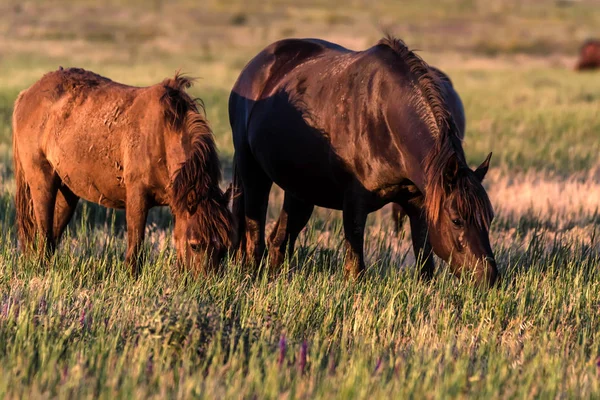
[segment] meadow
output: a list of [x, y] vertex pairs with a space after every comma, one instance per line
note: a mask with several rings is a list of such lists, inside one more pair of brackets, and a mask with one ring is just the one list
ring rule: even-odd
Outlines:
[[[597, 398], [600, 394], [600, 125], [600, 72], [579, 74], [572, 71], [579, 44], [600, 26], [600, 7], [593, 1], [489, 1], [475, 0], [377, 1], [352, 0], [342, 7], [323, 0], [120, 1], [6, 0], [0, 6], [0, 398], [430, 398]], [[358, 50], [373, 45], [386, 29], [407, 41], [424, 59], [448, 73], [463, 100], [468, 121], [464, 148], [473, 167], [493, 150], [492, 166], [485, 183], [496, 212], [490, 236], [502, 276], [501, 285], [488, 291], [453, 277], [440, 259], [432, 282], [419, 280], [408, 229], [395, 236], [387, 207], [369, 217], [366, 242], [367, 272], [357, 283], [344, 279], [340, 213], [318, 208], [299, 240], [298, 252], [275, 279], [227, 259], [221, 272], [199, 277], [176, 270], [169, 209], [153, 209], [147, 223], [146, 260], [140, 279], [130, 277], [123, 263], [125, 245], [124, 213], [82, 202], [55, 257], [45, 267], [18, 252], [15, 227], [14, 186], [11, 147], [11, 113], [16, 95], [49, 71], [68, 66], [82, 67], [131, 85], [151, 85], [180, 70], [199, 78], [190, 92], [203, 99], [220, 151], [226, 183], [230, 180], [232, 149], [226, 104], [230, 89], [243, 65], [266, 44], [283, 37], [321, 37]], [[281, 205], [281, 192], [273, 190], [268, 225], [272, 225]]]

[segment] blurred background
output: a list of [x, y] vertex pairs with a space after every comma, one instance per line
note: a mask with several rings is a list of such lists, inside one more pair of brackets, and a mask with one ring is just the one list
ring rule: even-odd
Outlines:
[[[598, 85], [596, 75], [577, 76], [571, 71], [583, 40], [600, 34], [600, 2], [595, 0], [580, 1], [558, 0], [432, 0], [410, 1], [397, 0], [332, 2], [323, 0], [203, 0], [199, 1], [167, 0], [71, 0], [1, 0], [0, 5], [0, 139], [4, 153], [10, 140], [10, 117], [15, 96], [48, 71], [71, 66], [87, 68], [115, 80], [134, 85], [151, 85], [180, 70], [200, 79], [192, 91], [205, 100], [208, 115], [217, 135], [224, 158], [230, 157], [231, 149], [225, 105], [229, 91], [241, 69], [249, 59], [269, 43], [285, 37], [319, 37], [358, 50], [371, 46], [387, 31], [403, 39], [426, 60], [449, 73], [465, 103], [468, 124], [466, 138], [467, 152], [471, 161], [478, 162], [489, 149], [495, 152], [494, 164], [518, 168], [545, 167], [571, 172], [594, 164], [599, 147], [596, 139], [600, 122], [596, 115], [584, 115], [579, 109], [593, 103], [597, 112]], [[567, 147], [554, 143], [566, 134], [572, 139]], [[580, 128], [572, 127], [576, 119]]]
[[[600, 132], [600, 73], [578, 73], [573, 70], [581, 46], [586, 39], [600, 36], [600, 2], [595, 0], [570, 1], [566, 0], [423, 0], [419, 1], [387, 0], [374, 1], [276, 0], [147, 0], [72, 0], [1, 0], [0, 5], [0, 182], [7, 200], [13, 190], [11, 151], [11, 118], [13, 102], [18, 94], [47, 72], [62, 67], [81, 67], [130, 85], [151, 85], [173, 75], [177, 69], [199, 79], [191, 92], [204, 100], [209, 120], [217, 137], [226, 180], [230, 179], [230, 161], [233, 153], [226, 105], [230, 89], [244, 65], [266, 45], [281, 38], [294, 37], [319, 37], [358, 50], [373, 46], [387, 31], [401, 38], [427, 61], [449, 74], [465, 105], [467, 121], [465, 148], [469, 163], [479, 164], [490, 150], [494, 153], [488, 187], [496, 205], [508, 207], [500, 196], [521, 194], [527, 208], [536, 202], [541, 208], [556, 203], [566, 181], [596, 182], [599, 174]], [[540, 196], [540, 188], [532, 183], [549, 177], [551, 184], [543, 193], [555, 193], [556, 197]], [[593, 210], [599, 204], [592, 202], [568, 206]], [[518, 183], [525, 185], [515, 190], [513, 186]]]

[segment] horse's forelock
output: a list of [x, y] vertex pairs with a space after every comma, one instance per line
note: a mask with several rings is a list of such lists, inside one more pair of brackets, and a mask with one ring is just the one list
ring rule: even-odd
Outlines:
[[213, 245], [215, 241], [221, 246], [226, 248], [230, 247], [233, 222], [233, 217], [226, 203], [222, 199], [210, 198], [205, 198], [200, 203], [196, 212], [192, 217], [198, 225], [199, 241], [205, 245]]
[[465, 219], [468, 223], [476, 225], [480, 229], [488, 229], [494, 214], [492, 205], [487, 194], [480, 181], [471, 170], [467, 167], [467, 171], [457, 180], [454, 196], [456, 206], [458, 214]]
[[453, 182], [447, 182], [447, 163], [439, 162], [439, 156], [432, 161], [427, 170], [428, 176], [425, 199], [425, 209], [429, 222], [438, 225], [445, 203], [449, 197], [453, 196], [457, 213], [469, 223], [474, 224], [481, 229], [488, 229], [494, 214], [492, 206], [486, 191], [479, 180], [463, 161], [459, 161], [459, 169]]

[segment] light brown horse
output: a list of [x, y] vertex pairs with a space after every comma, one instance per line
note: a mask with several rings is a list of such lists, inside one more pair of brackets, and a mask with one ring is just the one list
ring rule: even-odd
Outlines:
[[125, 264], [137, 275], [148, 210], [155, 206], [169, 205], [175, 217], [174, 235], [179, 260], [198, 271], [207, 266], [214, 267], [229, 248], [232, 216], [227, 206], [229, 196], [220, 189], [221, 169], [212, 132], [198, 105], [186, 92], [193, 81], [179, 74], [156, 85], [142, 88], [127, 86], [82, 69], [61, 69], [49, 73], [18, 96], [13, 112], [13, 153], [17, 189], [16, 202], [19, 239], [24, 250], [31, 251], [36, 247], [47, 256], [52, 254], [75, 209], [80, 198], [108, 207], [126, 210], [128, 244]]

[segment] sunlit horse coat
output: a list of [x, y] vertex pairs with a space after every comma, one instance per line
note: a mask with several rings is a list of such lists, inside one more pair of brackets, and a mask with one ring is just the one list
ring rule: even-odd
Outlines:
[[409, 215], [415, 252], [423, 256], [423, 275], [432, 276], [431, 248], [443, 259], [451, 261], [452, 270], [458, 275], [469, 270], [478, 281], [493, 283], [498, 275], [489, 240], [488, 228], [494, 213], [481, 182], [488, 168], [489, 158], [474, 172], [466, 164], [457, 126], [443, 93], [443, 80], [399, 40], [387, 37], [365, 51], [355, 52], [325, 41], [313, 39], [290, 39], [277, 42], [264, 49], [245, 67], [233, 88], [230, 98], [229, 109], [235, 149], [235, 181], [238, 192], [233, 207], [240, 234], [238, 244], [241, 252], [258, 263], [265, 248], [264, 230], [269, 191], [274, 181], [285, 191], [284, 207], [270, 239], [270, 260], [275, 266], [280, 264], [286, 251], [291, 252], [297, 235], [307, 222], [315, 205], [343, 210], [347, 271], [357, 276], [364, 270], [363, 239], [366, 215], [390, 202], [398, 202]]

